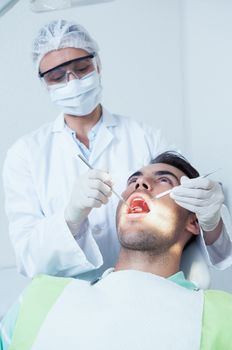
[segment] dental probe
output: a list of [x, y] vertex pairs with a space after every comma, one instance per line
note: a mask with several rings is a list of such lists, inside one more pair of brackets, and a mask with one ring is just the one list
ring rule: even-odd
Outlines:
[[[94, 169], [93, 168], [84, 157], [80, 154], [78, 154], [78, 156], [90, 169]], [[119, 195], [116, 191], [111, 188], [113, 194], [114, 193], [122, 202], [123, 200], [124, 205], [125, 203], [127, 207], [128, 206], [127, 202], [122, 198], [123, 197]]]
[[[156, 198], [157, 199], [162, 197], [170, 193], [172, 192], [170, 191], [172, 191], [174, 187], [166, 191], [162, 192], [152, 198]], [[221, 170], [221, 168], [219, 168], [209, 173], [199, 176], [198, 178], [204, 178], [218, 171], [219, 170]], [[179, 186], [174, 186], [177, 187]]]

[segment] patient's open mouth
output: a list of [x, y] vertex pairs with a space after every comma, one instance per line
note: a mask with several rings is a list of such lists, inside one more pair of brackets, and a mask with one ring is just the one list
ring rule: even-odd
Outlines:
[[135, 213], [146, 213], [150, 212], [150, 210], [145, 200], [141, 197], [134, 197], [130, 203], [129, 209], [128, 210], [128, 214]]

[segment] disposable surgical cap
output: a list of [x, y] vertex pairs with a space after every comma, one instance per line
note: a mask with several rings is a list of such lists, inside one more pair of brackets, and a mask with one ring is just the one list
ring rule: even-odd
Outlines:
[[39, 30], [38, 34], [33, 43], [32, 52], [32, 58], [37, 72], [39, 71], [39, 67], [41, 59], [48, 53], [51, 51], [69, 47], [83, 49], [90, 53], [94, 52], [96, 53], [97, 63], [100, 69], [100, 60], [98, 54], [99, 48], [96, 42], [89, 34], [85, 28], [78, 24], [74, 22], [61, 19], [62, 20], [54, 20], [47, 24]]

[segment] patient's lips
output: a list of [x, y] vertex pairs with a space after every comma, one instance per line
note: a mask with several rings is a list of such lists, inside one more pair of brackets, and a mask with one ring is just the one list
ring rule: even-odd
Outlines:
[[128, 210], [128, 214], [139, 213], [146, 213], [150, 212], [150, 210], [144, 198], [140, 197], [135, 197], [131, 200], [130, 205], [130, 206]]

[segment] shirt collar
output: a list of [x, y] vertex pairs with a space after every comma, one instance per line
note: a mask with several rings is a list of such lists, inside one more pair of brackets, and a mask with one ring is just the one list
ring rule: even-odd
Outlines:
[[[102, 117], [103, 123], [105, 126], [106, 127], [112, 127], [117, 125], [117, 121], [115, 116], [114, 116], [103, 107], [102, 110]], [[56, 133], [57, 132], [61, 132], [65, 129], [65, 125], [64, 114], [62, 113], [61, 112], [54, 122], [52, 132]]]
[[190, 281], [186, 279], [183, 272], [181, 271], [180, 271], [173, 275], [168, 277], [167, 279], [181, 286], [191, 290], [199, 290], [199, 288], [194, 284]]
[[[91, 138], [95, 138], [96, 135], [100, 127], [103, 122], [103, 120], [101, 116], [100, 118], [94, 126], [89, 130], [88, 135], [89, 140], [91, 140]], [[76, 134], [76, 132], [69, 127], [66, 123], [64, 123], [64, 127], [66, 131], [70, 134]]]

